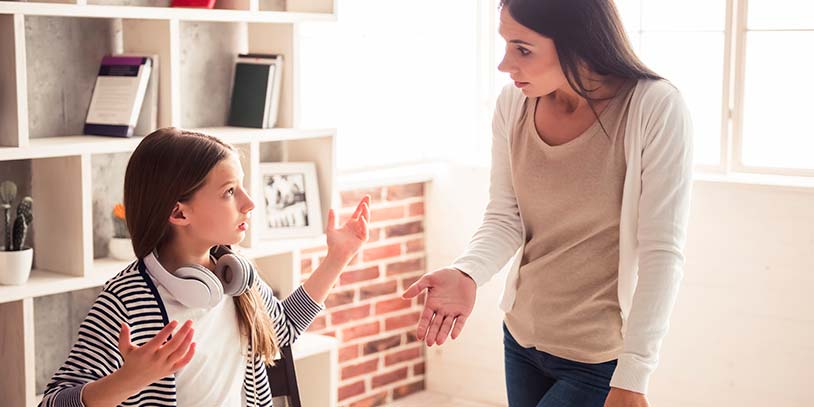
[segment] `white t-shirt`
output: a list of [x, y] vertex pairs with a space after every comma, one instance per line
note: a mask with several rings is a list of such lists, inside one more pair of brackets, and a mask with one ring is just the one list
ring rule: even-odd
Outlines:
[[[243, 383], [247, 366], [247, 344], [240, 334], [236, 307], [232, 296], [224, 296], [223, 300], [211, 309], [197, 308], [190, 308], [182, 304], [154, 277], [153, 272], [168, 272], [164, 270], [153, 270], [148, 267], [148, 273], [156, 286], [167, 313], [169, 321], [177, 320], [180, 326], [187, 320], [192, 320], [194, 332], [193, 340], [196, 344], [195, 354], [190, 363], [176, 373], [177, 405], [186, 407], [241, 406], [246, 404]], [[144, 262], [149, 265], [153, 262]]]

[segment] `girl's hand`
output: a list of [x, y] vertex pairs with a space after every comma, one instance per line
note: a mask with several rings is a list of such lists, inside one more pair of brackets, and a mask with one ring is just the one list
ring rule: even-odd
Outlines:
[[364, 243], [368, 240], [369, 236], [370, 208], [370, 196], [366, 195], [359, 203], [351, 218], [344, 225], [339, 228], [335, 227], [335, 214], [333, 209], [329, 210], [328, 217], [328, 223], [326, 228], [328, 251], [328, 256], [337, 258], [346, 263], [350, 261]]
[[612, 387], [606, 400], [605, 407], [649, 407], [649, 405], [645, 395], [640, 393], [635, 392], [619, 388]]
[[140, 346], [133, 345], [130, 340], [130, 330], [126, 324], [122, 324], [120, 332], [118, 347], [124, 361], [123, 365], [118, 371], [123, 381], [139, 389], [144, 387], [176, 372], [188, 364], [194, 355], [195, 351], [195, 345], [192, 341], [194, 331], [191, 321], [187, 321], [173, 336], [171, 340], [165, 341], [173, 332], [179, 322], [173, 321], [166, 326], [148, 342]]

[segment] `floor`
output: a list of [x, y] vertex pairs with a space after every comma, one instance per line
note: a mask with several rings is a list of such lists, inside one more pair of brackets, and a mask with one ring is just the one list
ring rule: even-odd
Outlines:
[[473, 402], [451, 397], [446, 395], [426, 391], [403, 398], [386, 405], [384, 407], [471, 407], [505, 407], [503, 406]]

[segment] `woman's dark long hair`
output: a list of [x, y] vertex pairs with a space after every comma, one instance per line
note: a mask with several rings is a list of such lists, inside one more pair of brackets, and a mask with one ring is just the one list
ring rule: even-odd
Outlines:
[[643, 64], [633, 51], [623, 27], [617, 10], [612, 0], [501, 0], [500, 9], [506, 8], [513, 19], [522, 25], [554, 41], [561, 67], [570, 86], [578, 94], [588, 100], [599, 100], [589, 95], [594, 90], [587, 87], [585, 79], [580, 72], [580, 66], [599, 75], [611, 75], [625, 79], [663, 79]]

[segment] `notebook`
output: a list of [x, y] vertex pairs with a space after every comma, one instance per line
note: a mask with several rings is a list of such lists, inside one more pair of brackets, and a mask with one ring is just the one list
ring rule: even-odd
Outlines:
[[260, 128], [271, 128], [276, 125], [279, 107], [283, 57], [277, 54], [239, 54], [236, 60], [229, 117], [228, 122], [229, 126]]
[[150, 57], [134, 56], [109, 56], [103, 58], [94, 88], [85, 122], [84, 133], [87, 134], [126, 137], [132, 136], [139, 117], [152, 70], [152, 61]]

